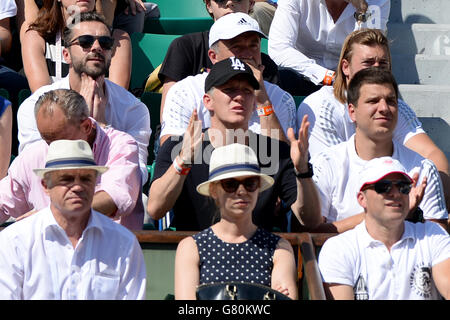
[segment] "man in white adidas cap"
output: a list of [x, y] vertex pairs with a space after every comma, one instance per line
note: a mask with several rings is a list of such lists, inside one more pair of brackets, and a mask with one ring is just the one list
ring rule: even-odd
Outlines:
[[334, 299], [388, 299], [403, 300], [408, 299], [421, 300], [440, 299], [442, 295], [447, 301], [450, 297], [450, 237], [442, 227], [433, 222], [413, 223], [405, 220], [409, 212], [409, 195], [413, 181], [399, 161], [391, 157], [382, 157], [369, 160], [359, 174], [359, 190], [356, 196], [359, 204], [363, 207], [365, 219], [353, 229], [331, 238], [324, 243], [319, 256], [319, 266], [327, 294]]
[[141, 299], [145, 298], [146, 272], [142, 251], [134, 234], [97, 211], [91, 209], [97, 177], [107, 171], [107, 167], [97, 165], [89, 144], [83, 140], [56, 140], [50, 144], [44, 168], [33, 170], [42, 180], [42, 185], [51, 201], [48, 207], [23, 220], [14, 223], [0, 232], [0, 275], [0, 299], [45, 299], [77, 299]]
[[[250, 65], [256, 78], [261, 85], [255, 92], [256, 99], [255, 104], [255, 110], [249, 120], [249, 129], [255, 132], [274, 137], [274, 133], [286, 141], [287, 128], [291, 127], [296, 131], [297, 127], [295, 116], [296, 109], [294, 100], [290, 94], [274, 84], [264, 81], [262, 73], [264, 68], [261, 61], [261, 37], [266, 37], [261, 31], [256, 20], [244, 13], [229, 13], [217, 20], [210, 29], [209, 36], [209, 48], [208, 55], [213, 64], [233, 56]], [[204, 93], [204, 84], [208, 71], [194, 76], [190, 76], [174, 84], [169, 90], [166, 96], [162, 113], [161, 134], [161, 144], [171, 136], [183, 135], [188, 126], [189, 120], [194, 110], [196, 110], [199, 118], [203, 124], [203, 128], [210, 128], [211, 120], [209, 112], [205, 107], [202, 100]]]

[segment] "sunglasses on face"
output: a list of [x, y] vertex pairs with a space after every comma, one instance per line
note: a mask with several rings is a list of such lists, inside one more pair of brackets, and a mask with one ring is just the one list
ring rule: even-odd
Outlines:
[[99, 36], [85, 35], [81, 35], [73, 40], [70, 44], [70, 46], [76, 44], [80, 45], [83, 49], [90, 49], [96, 40], [98, 40], [99, 44], [103, 50], [111, 50], [114, 44], [114, 39], [108, 36]]
[[402, 181], [380, 180], [374, 184], [367, 187], [374, 187], [374, 190], [379, 194], [387, 193], [391, 191], [394, 184], [397, 188], [398, 188], [399, 192], [405, 195], [409, 194], [409, 191], [410, 193], [412, 187], [410, 182], [404, 181], [403, 181]]
[[257, 190], [260, 184], [260, 178], [258, 177], [250, 177], [243, 180], [238, 180], [233, 178], [221, 180], [220, 183], [225, 192], [230, 193], [235, 193], [239, 186], [240, 185], [242, 184], [247, 192], [253, 192]]

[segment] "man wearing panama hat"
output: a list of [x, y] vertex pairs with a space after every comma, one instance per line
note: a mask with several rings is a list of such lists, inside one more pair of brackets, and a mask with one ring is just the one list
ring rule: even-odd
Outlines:
[[195, 109], [184, 137], [174, 137], [163, 144], [158, 154], [155, 167], [154, 178], [150, 188], [147, 210], [152, 218], [156, 220], [164, 216], [166, 212], [173, 208], [174, 220], [171, 225], [179, 230], [202, 230], [214, 223], [214, 207], [209, 199], [197, 193], [196, 186], [208, 179], [210, 153], [217, 147], [236, 142], [248, 145], [257, 153], [262, 172], [273, 177], [275, 183], [260, 195], [253, 214], [253, 221], [258, 226], [271, 231], [275, 227], [287, 231], [286, 216], [276, 216], [276, 203], [279, 198], [290, 209], [301, 223], [308, 226], [316, 225], [321, 222], [318, 193], [311, 178], [313, 174], [312, 169], [308, 164], [307, 119], [305, 118], [299, 131], [299, 140], [295, 139], [293, 128], [288, 131], [291, 144], [265, 136], [253, 133], [249, 128], [248, 122], [254, 109], [255, 91], [259, 85], [250, 68], [246, 63], [235, 57], [231, 57], [214, 64], [205, 81], [205, 93], [203, 101], [211, 116], [211, 127], [202, 133], [202, 126]]
[[136, 237], [127, 229], [91, 208], [97, 177], [107, 171], [107, 167], [97, 165], [89, 144], [83, 140], [56, 140], [50, 144], [44, 167], [33, 170], [41, 178], [43, 188], [50, 198], [50, 205], [24, 220], [16, 222], [3, 230], [0, 234], [0, 244], [3, 248], [0, 253], [0, 299], [78, 299], [143, 299], [145, 295], [146, 273], [143, 255]]
[[98, 164], [108, 166], [109, 170], [99, 178], [96, 184], [96, 190], [92, 203], [93, 209], [106, 215], [132, 230], [142, 229], [144, 214], [144, 210], [142, 201], [141, 178], [139, 167], [139, 150], [136, 142], [133, 137], [124, 132], [110, 128], [103, 128], [94, 119], [89, 117], [89, 109], [83, 97], [74, 90], [64, 89], [59, 89], [46, 92], [38, 100], [35, 107], [35, 112], [41, 140], [26, 147], [14, 160], [8, 170], [8, 176], [0, 180], [0, 223], [11, 217], [15, 218], [24, 217], [30, 213], [48, 206], [50, 200], [41, 187], [41, 180], [31, 171], [44, 165], [49, 143], [61, 139], [73, 140], [80, 139], [87, 141], [94, 153], [94, 158]]

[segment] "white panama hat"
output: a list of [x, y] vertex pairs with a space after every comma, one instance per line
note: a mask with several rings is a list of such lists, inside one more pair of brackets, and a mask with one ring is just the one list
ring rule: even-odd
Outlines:
[[98, 166], [94, 159], [92, 151], [88, 143], [83, 140], [55, 140], [49, 146], [46, 161], [45, 168], [33, 170], [35, 174], [42, 178], [43, 178], [46, 173], [58, 170], [81, 169], [91, 169], [96, 170], [100, 175], [108, 170], [108, 168], [103, 166]]
[[260, 167], [255, 152], [249, 147], [245, 145], [237, 143], [234, 143], [214, 149], [211, 155], [209, 169], [209, 180], [198, 185], [197, 190], [201, 195], [210, 196], [209, 190], [209, 186], [211, 182], [223, 180], [223, 179], [234, 178], [245, 176], [259, 176], [261, 179], [261, 183], [259, 192], [266, 190], [272, 186], [274, 182], [273, 178], [260, 172]]
[[364, 166], [359, 175], [359, 192], [367, 185], [373, 184], [381, 180], [388, 175], [394, 173], [399, 173], [403, 175], [410, 183], [414, 183], [412, 179], [408, 174], [404, 166], [397, 160], [391, 157], [382, 157], [378, 158], [375, 158], [367, 162]]

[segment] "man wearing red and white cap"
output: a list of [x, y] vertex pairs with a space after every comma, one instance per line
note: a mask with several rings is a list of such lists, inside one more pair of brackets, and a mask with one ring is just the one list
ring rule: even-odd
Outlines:
[[409, 195], [413, 180], [399, 161], [390, 157], [380, 157], [367, 162], [359, 174], [358, 192], [355, 196], [364, 210], [365, 220], [353, 229], [331, 238], [324, 243], [319, 256], [319, 267], [324, 283], [326, 293], [333, 299], [351, 299], [362, 300], [389, 299], [402, 300], [406, 299], [423, 300], [450, 298], [450, 236], [438, 224], [430, 222], [420, 223], [412, 223], [405, 220], [409, 212]]

